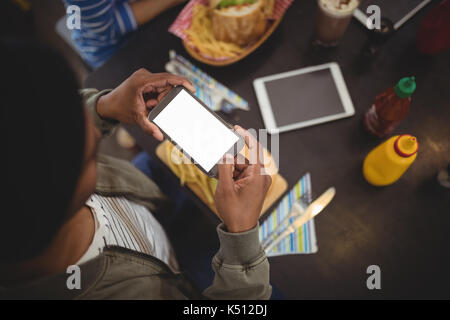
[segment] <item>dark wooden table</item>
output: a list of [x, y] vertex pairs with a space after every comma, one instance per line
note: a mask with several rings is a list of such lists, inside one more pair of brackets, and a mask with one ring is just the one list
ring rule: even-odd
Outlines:
[[[254, 78], [312, 65], [335, 61], [340, 65], [356, 110], [354, 117], [280, 135], [280, 172], [291, 186], [307, 171], [311, 172], [313, 190], [317, 195], [332, 185], [337, 188], [337, 196], [323, 214], [315, 218], [319, 250], [317, 254], [279, 257], [271, 259], [271, 281], [289, 298], [450, 298], [450, 190], [439, 186], [436, 180], [437, 172], [450, 162], [450, 51], [435, 57], [422, 56], [415, 49], [415, 33], [422, 18], [439, 1], [434, 1], [400, 29], [384, 46], [378, 57], [369, 61], [363, 58], [361, 53], [368, 33], [356, 20], [352, 21], [344, 39], [339, 47], [331, 50], [317, 50], [311, 45], [316, 7], [315, 1], [295, 1], [277, 30], [263, 46], [241, 62], [220, 69], [194, 62], [201, 68], [248, 100], [251, 107], [249, 112], [239, 111], [227, 120], [248, 128], [264, 128], [252, 83]], [[417, 136], [420, 143], [419, 157], [403, 177], [394, 185], [383, 188], [375, 188], [366, 183], [361, 172], [363, 160], [367, 153], [382, 141], [366, 135], [361, 125], [363, 114], [370, 106], [376, 95], [402, 78], [413, 74], [417, 81], [417, 90], [413, 95], [410, 113], [393, 134], [409, 133]], [[102, 89], [116, 86], [138, 68], [144, 67], [153, 72], [163, 72], [170, 48], [189, 58], [178, 39], [166, 31], [181, 8], [177, 7], [142, 27], [110, 61], [90, 75], [84, 86]], [[366, 270], [369, 265], [380, 265], [382, 290], [368, 290], [366, 286]], [[144, 149], [153, 155], [156, 143], [135, 128], [129, 128]], [[202, 210], [207, 211], [205, 206], [199, 205]]]

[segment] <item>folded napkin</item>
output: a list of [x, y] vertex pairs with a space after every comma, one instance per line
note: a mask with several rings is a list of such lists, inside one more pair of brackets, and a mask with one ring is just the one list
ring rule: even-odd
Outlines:
[[[305, 254], [316, 253], [318, 249], [315, 230], [314, 219], [312, 219], [283, 240], [266, 255], [271, 256], [275, 256], [291, 254]], [[275, 210], [270, 215], [260, 226], [259, 235], [261, 241], [265, 240], [265, 239], [289, 213], [294, 202], [304, 195], [308, 195], [311, 196], [311, 178], [309, 173], [306, 173], [282, 200]], [[293, 221], [292, 217], [290, 221], [291, 223]]]

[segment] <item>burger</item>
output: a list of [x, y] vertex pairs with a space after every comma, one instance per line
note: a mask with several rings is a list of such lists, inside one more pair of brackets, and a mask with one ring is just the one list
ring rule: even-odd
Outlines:
[[231, 42], [241, 46], [245, 46], [256, 40], [265, 32], [269, 18], [272, 14], [275, 0], [210, 0], [212, 26], [214, 37], [220, 41]]

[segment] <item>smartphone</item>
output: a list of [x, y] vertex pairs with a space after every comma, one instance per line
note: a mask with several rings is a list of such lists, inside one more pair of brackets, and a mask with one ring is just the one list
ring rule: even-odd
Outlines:
[[241, 136], [236, 133], [231, 126], [212, 111], [192, 93], [180, 85], [172, 89], [163, 99], [159, 104], [152, 109], [148, 116], [149, 120], [158, 126], [165, 137], [171, 141], [174, 145], [202, 171], [211, 177], [217, 177], [218, 173], [218, 164], [226, 153], [236, 156], [241, 150], [245, 143]]

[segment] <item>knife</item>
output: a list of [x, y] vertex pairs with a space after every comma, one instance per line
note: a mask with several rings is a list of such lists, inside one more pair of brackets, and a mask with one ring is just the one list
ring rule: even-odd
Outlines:
[[[334, 197], [336, 193], [336, 189], [333, 186], [326, 191], [319, 197], [314, 201], [304, 210], [301, 209], [301, 204], [294, 204], [292, 209], [298, 212], [295, 214], [289, 214], [290, 217], [294, 217], [295, 219], [287, 228], [276, 231], [272, 233], [269, 237], [269, 239], [274, 239], [270, 241], [265, 240], [263, 243], [263, 247], [267, 254], [271, 250], [286, 237], [288, 236], [308, 221], [317, 215], [331, 202]], [[286, 219], [281, 222], [284, 223]]]

